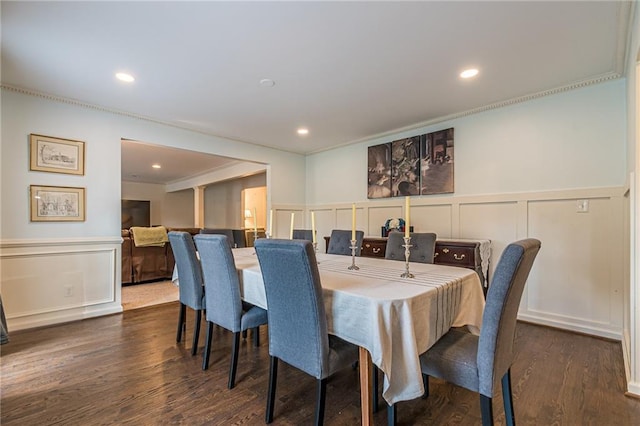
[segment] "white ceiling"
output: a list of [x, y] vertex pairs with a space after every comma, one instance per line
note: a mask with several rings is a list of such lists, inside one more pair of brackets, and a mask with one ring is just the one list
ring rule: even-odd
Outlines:
[[[303, 154], [317, 152], [403, 129], [416, 127], [493, 105], [584, 82], [618, 77], [623, 73], [631, 3], [610, 1], [426, 2], [24, 2], [2, 1], [2, 84], [127, 113], [211, 134]], [[459, 71], [472, 66], [481, 70], [477, 78], [465, 82], [458, 77]], [[113, 78], [116, 71], [127, 71], [136, 77], [135, 83], [126, 85]], [[309, 128], [310, 134], [301, 138], [295, 132], [300, 125]], [[274, 87], [263, 87], [258, 82], [266, 78], [275, 80]], [[135, 170], [126, 170], [123, 161], [123, 173], [140, 174]]]

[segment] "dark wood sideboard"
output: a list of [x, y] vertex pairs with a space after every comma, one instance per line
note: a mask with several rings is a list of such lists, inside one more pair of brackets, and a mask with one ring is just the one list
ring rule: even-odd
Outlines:
[[[436, 264], [461, 267], [472, 269], [477, 272], [486, 295], [486, 278], [483, 272], [480, 249], [481, 241], [465, 240], [467, 241], [447, 240], [437, 240], [435, 249], [434, 262]], [[364, 237], [361, 256], [370, 257], [377, 257], [384, 258], [386, 250], [387, 237]], [[330, 237], [325, 235], [326, 246], [328, 249]]]

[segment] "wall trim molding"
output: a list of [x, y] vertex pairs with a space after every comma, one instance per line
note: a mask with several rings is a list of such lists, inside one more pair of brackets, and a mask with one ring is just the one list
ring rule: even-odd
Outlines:
[[624, 77], [620, 72], [610, 72], [591, 78], [571, 83], [567, 85], [530, 94], [498, 102], [461, 112], [443, 116], [433, 119], [424, 121], [407, 126], [375, 134], [367, 137], [349, 141], [331, 148], [324, 149], [311, 152], [307, 155], [311, 155], [363, 142], [372, 142], [378, 139], [388, 137], [400, 133], [407, 132], [449, 121], [492, 110], [530, 101], [536, 99], [590, 86], [618, 79]]
[[609, 327], [602, 327], [596, 323], [590, 322], [581, 323], [570, 321], [565, 321], [557, 319], [555, 315], [552, 317], [544, 315], [533, 315], [520, 312], [517, 319], [534, 324], [544, 325], [560, 329], [601, 337], [618, 341], [622, 340], [622, 329], [613, 329]]
[[[101, 244], [121, 244], [123, 240], [120, 236], [116, 237], [108, 237], [89, 237], [75, 238], [25, 239], [20, 239], [0, 240], [0, 249], [7, 249], [37, 247], [75, 246], [81, 246]], [[0, 253], [0, 257], [5, 254]]]

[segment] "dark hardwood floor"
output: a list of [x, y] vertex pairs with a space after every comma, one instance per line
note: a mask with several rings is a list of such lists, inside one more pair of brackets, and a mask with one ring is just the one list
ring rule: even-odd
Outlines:
[[[230, 352], [231, 334], [216, 328], [209, 371], [201, 371], [202, 347], [194, 358], [190, 354], [192, 312], [188, 310], [187, 343], [175, 344], [178, 304], [172, 303], [115, 315], [44, 328], [10, 333], [11, 342], [0, 348], [1, 411], [0, 424], [5, 425], [87, 425], [110, 424], [146, 425], [176, 424], [193, 425], [263, 425], [268, 372], [268, 343], [266, 329], [261, 332], [262, 347], [253, 348], [250, 338], [242, 342], [235, 389], [226, 389]], [[519, 322], [517, 330], [517, 355], [512, 371], [516, 420], [521, 425], [640, 425], [640, 400], [625, 397], [621, 348], [619, 343]], [[430, 398], [399, 403], [398, 424], [409, 425], [480, 425], [479, 399], [476, 394], [432, 378]], [[302, 425], [313, 423], [316, 385], [311, 377], [280, 363], [274, 425]], [[325, 425], [357, 425], [360, 421], [358, 370], [347, 369], [332, 379], [328, 385]], [[496, 424], [505, 424], [500, 395], [494, 401]], [[375, 415], [376, 425], [386, 425], [386, 414], [384, 408]], [[200, 341], [204, 342], [204, 327]]]

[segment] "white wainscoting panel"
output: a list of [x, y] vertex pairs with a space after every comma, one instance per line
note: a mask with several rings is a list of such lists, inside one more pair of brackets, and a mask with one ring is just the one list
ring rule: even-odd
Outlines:
[[490, 239], [492, 242], [492, 250], [489, 271], [490, 280], [500, 255], [508, 244], [518, 239], [517, 220], [517, 202], [502, 202], [490, 203], [485, 203], [461, 204], [459, 218], [459, 237], [469, 239]]
[[[351, 230], [352, 228], [352, 206], [348, 206], [347, 208], [340, 208], [336, 209], [336, 225], [334, 229]], [[364, 231], [365, 235], [367, 235], [367, 229], [365, 217], [366, 217], [364, 209], [360, 206], [356, 206], [356, 229]]]
[[[492, 241], [492, 254], [490, 268], [490, 279], [504, 248], [511, 242], [528, 237], [539, 238], [542, 242], [542, 247], [528, 280], [519, 313], [522, 320], [619, 340], [622, 339], [624, 280], [624, 245], [629, 243], [624, 234], [624, 213], [623, 188], [593, 188], [527, 193], [467, 196], [411, 197], [411, 224], [416, 232], [436, 232], [439, 238], [488, 239]], [[380, 228], [388, 218], [403, 217], [404, 197], [357, 203], [357, 228], [367, 230], [366, 236], [380, 237]], [[322, 211], [322, 230], [327, 236], [333, 228], [351, 229], [351, 206], [341, 203], [309, 206], [313, 210]], [[588, 200], [589, 212], [577, 213], [577, 200]]]
[[364, 235], [370, 236], [381, 237], [381, 229], [385, 224], [388, 219], [397, 218], [403, 218], [403, 207], [395, 205], [397, 206], [386, 206], [368, 207], [368, 226], [361, 229], [369, 229]]
[[120, 295], [121, 263], [121, 238], [111, 239], [63, 241], [2, 241], [1, 266], [1, 288], [4, 308], [10, 331], [80, 319], [122, 311]]
[[420, 205], [412, 201], [410, 222], [410, 226], [414, 226], [414, 232], [435, 232], [438, 238], [451, 238], [452, 232], [452, 204], [436, 205]]
[[614, 226], [622, 226], [621, 216], [618, 221], [612, 217], [611, 198], [591, 198], [589, 202], [589, 212], [577, 213], [577, 199], [534, 200], [528, 203], [528, 235], [540, 239], [543, 243], [526, 288], [526, 305], [520, 308], [520, 317], [535, 321], [620, 339], [622, 305], [612, 312], [612, 298], [619, 285], [614, 280], [612, 273], [613, 256], [617, 253], [622, 241], [613, 241]]

